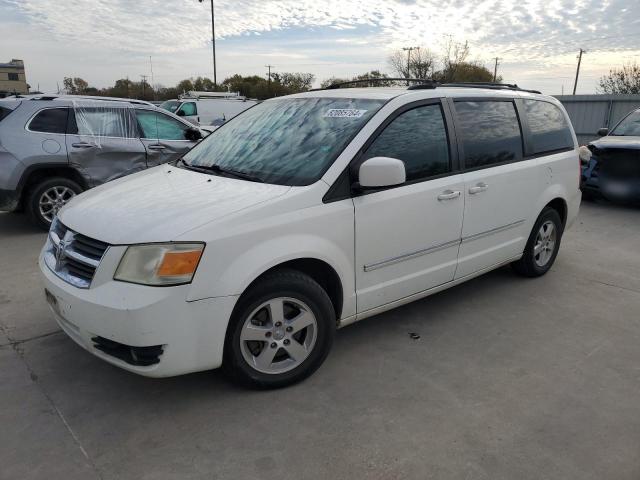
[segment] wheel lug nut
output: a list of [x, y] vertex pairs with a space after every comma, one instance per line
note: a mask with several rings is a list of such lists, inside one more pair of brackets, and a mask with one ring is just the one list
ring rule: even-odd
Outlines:
[[272, 333], [272, 332], [269, 331], [265, 333], [266, 338], [267, 337], [271, 337]]
[[271, 348], [275, 348], [277, 347], [277, 343], [276, 342], [272, 342], [274, 343], [271, 343]]
[[278, 321], [278, 322], [275, 323], [276, 328], [277, 327], [279, 327], [283, 324], [282, 323]]
[[293, 329], [294, 328], [290, 326], [289, 325], [286, 329], [287, 332], [291, 332]]
[[289, 345], [290, 344], [290, 340], [289, 339], [285, 339], [283, 343], [286, 345]]

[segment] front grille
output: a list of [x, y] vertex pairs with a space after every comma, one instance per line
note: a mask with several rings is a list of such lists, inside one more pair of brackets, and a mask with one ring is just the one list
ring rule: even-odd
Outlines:
[[109, 244], [85, 236], [69, 229], [56, 218], [51, 227], [44, 255], [47, 266], [61, 279], [79, 288], [89, 288], [101, 259], [108, 248]]
[[138, 366], [151, 366], [160, 362], [160, 357], [163, 352], [163, 345], [140, 347], [136, 347], [123, 344], [98, 336], [92, 338], [95, 348], [109, 355], [119, 359], [131, 365]]

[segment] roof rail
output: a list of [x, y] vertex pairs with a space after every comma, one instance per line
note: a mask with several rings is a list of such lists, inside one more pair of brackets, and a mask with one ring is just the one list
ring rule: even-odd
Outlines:
[[437, 86], [446, 87], [475, 88], [480, 88], [502, 90], [513, 90], [526, 92], [531, 93], [541, 94], [541, 92], [536, 90], [532, 90], [524, 89], [519, 87], [515, 84], [509, 84], [490, 82], [456, 82], [452, 83], [446, 83], [440, 84]]
[[408, 78], [371, 78], [367, 79], [363, 79], [334, 83], [324, 88], [316, 89], [314, 90], [321, 90], [338, 89], [345, 86], [355, 85], [363, 83], [367, 84], [371, 83], [394, 82], [411, 82], [420, 84], [420, 88], [436, 88], [437, 83], [431, 80], [426, 79]]

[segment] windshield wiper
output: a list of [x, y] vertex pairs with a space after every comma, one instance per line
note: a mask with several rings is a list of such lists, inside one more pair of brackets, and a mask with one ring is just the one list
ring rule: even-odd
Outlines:
[[221, 166], [216, 164], [208, 165], [193, 165], [188, 163], [183, 159], [181, 159], [182, 164], [187, 168], [198, 171], [207, 172], [219, 173], [225, 175], [229, 175], [238, 178], [254, 182], [265, 183], [264, 179], [256, 175], [227, 168]]

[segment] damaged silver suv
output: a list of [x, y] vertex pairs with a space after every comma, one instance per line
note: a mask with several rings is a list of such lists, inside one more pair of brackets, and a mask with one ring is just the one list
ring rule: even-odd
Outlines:
[[68, 96], [33, 96], [0, 100], [0, 211], [25, 211], [37, 225], [47, 229], [60, 208], [78, 193], [116, 178], [177, 159], [191, 148], [203, 136], [200, 130], [182, 119], [147, 102], [128, 99]]

